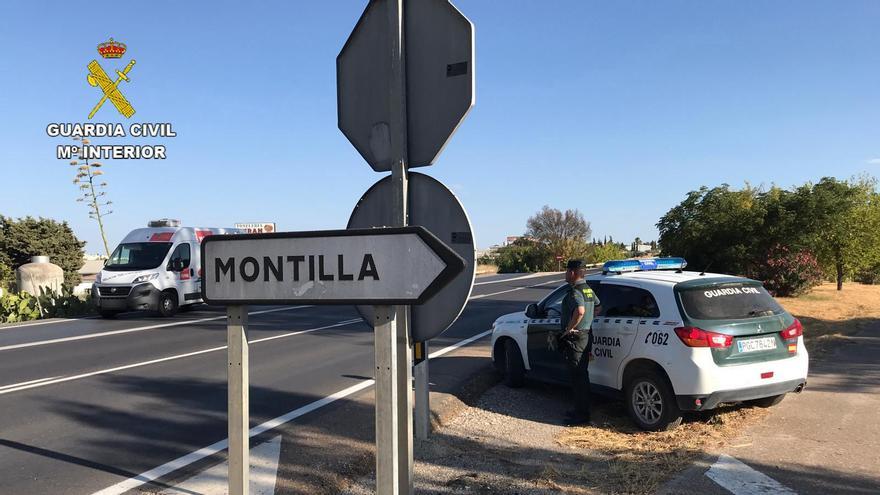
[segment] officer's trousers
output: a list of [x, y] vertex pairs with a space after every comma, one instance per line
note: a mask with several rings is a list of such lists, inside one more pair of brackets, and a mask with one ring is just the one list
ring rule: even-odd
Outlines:
[[572, 387], [574, 407], [575, 411], [579, 414], [589, 415], [590, 407], [590, 385], [588, 367], [593, 341], [592, 332], [583, 332], [579, 339], [560, 339], [559, 348], [562, 353], [564, 361], [569, 372]]

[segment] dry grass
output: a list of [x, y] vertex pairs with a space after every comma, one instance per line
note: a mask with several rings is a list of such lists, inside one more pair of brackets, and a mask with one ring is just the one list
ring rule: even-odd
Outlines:
[[496, 274], [498, 271], [498, 266], [494, 265], [486, 264], [478, 264], [475, 271], [476, 275], [492, 274]]
[[836, 291], [836, 284], [826, 282], [809, 293], [796, 298], [776, 298], [786, 309], [803, 323], [806, 344], [809, 350], [824, 348], [832, 344], [834, 340], [845, 338], [880, 320], [880, 285], [867, 285], [855, 283], [845, 283], [842, 291]]
[[585, 456], [590, 460], [599, 462], [603, 469], [591, 469], [575, 474], [581, 482], [600, 493], [650, 494], [672, 476], [687, 467], [704, 452], [716, 449], [726, 444], [740, 433], [743, 428], [758, 422], [766, 416], [768, 410], [741, 406], [720, 408], [714, 412], [698, 414], [685, 420], [682, 426], [667, 432], [644, 432], [636, 428], [625, 414], [621, 403], [609, 403], [594, 409], [594, 415], [597, 420], [597, 426], [567, 428], [557, 440], [560, 444], [573, 448], [586, 449]]
[[[638, 430], [630, 421], [620, 403], [606, 403], [594, 411], [598, 427], [567, 428], [557, 440], [561, 444], [572, 448], [583, 449], [587, 461], [599, 462], [602, 469], [586, 469], [579, 473], [565, 473], [566, 478], [576, 477], [584, 485], [600, 493], [622, 493], [643, 494], [652, 493], [670, 477], [689, 466], [699, 456], [722, 447], [734, 438], [745, 428], [762, 420], [769, 411], [765, 409], [737, 406], [723, 408], [686, 419], [684, 424], [672, 431], [651, 433]], [[778, 298], [779, 302], [804, 324], [806, 342], [811, 351], [830, 346], [834, 341], [851, 335], [880, 320], [880, 286], [846, 283], [842, 291], [836, 291], [836, 284], [822, 284], [806, 295], [796, 298]], [[551, 473], [545, 473], [548, 482], [552, 482]]]

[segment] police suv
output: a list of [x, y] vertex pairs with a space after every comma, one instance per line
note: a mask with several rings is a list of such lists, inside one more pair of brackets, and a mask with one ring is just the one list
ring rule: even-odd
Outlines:
[[182, 227], [178, 220], [162, 219], [149, 222], [147, 228], [136, 229], [129, 233], [115, 249], [96, 278], [91, 291], [93, 303], [102, 317], [111, 318], [124, 311], [139, 310], [154, 310], [165, 316], [172, 316], [181, 308], [185, 308], [201, 302], [201, 279], [202, 275], [200, 243], [208, 235], [243, 233], [239, 229], [219, 228]]
[[[683, 411], [700, 411], [714, 409], [721, 404], [746, 401], [765, 408], [777, 404], [790, 392], [800, 392], [807, 383], [808, 355], [803, 342], [801, 323], [781, 307], [757, 281], [734, 276], [684, 271], [687, 262], [680, 258], [611, 261], [604, 264], [602, 272], [585, 276], [585, 281], [598, 295], [602, 305], [592, 322], [593, 344], [588, 368], [592, 391], [623, 398], [630, 417], [644, 430], [667, 430], [680, 424]], [[493, 323], [492, 356], [496, 368], [504, 374], [506, 383], [514, 387], [522, 385], [526, 374], [545, 381], [568, 382], [568, 375], [560, 355], [548, 347], [548, 332], [559, 331], [561, 304], [568, 286], [562, 285], [538, 303], [529, 304], [524, 312], [503, 315]]]

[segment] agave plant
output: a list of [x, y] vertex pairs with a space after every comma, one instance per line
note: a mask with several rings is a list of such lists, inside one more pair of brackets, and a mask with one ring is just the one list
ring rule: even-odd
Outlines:
[[[103, 218], [112, 213], [109, 207], [112, 203], [105, 199], [106, 193], [103, 189], [107, 187], [107, 181], [96, 182], [96, 177], [104, 175], [103, 171], [99, 170], [103, 164], [96, 162], [92, 162], [88, 159], [81, 159], [81, 161], [74, 160], [70, 162], [70, 166], [75, 167], [76, 173], [73, 183], [78, 186], [82, 195], [75, 201], [86, 203], [89, 209], [89, 217], [97, 221], [107, 256], [110, 254], [103, 222]], [[87, 139], [80, 139], [84, 146], [90, 143]]]

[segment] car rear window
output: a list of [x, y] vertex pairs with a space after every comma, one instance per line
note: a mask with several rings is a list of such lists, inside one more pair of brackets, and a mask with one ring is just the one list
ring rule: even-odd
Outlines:
[[690, 288], [678, 291], [683, 308], [688, 316], [698, 319], [739, 319], [768, 316], [784, 313], [783, 309], [762, 286], [750, 284], [727, 284], [718, 286]]

